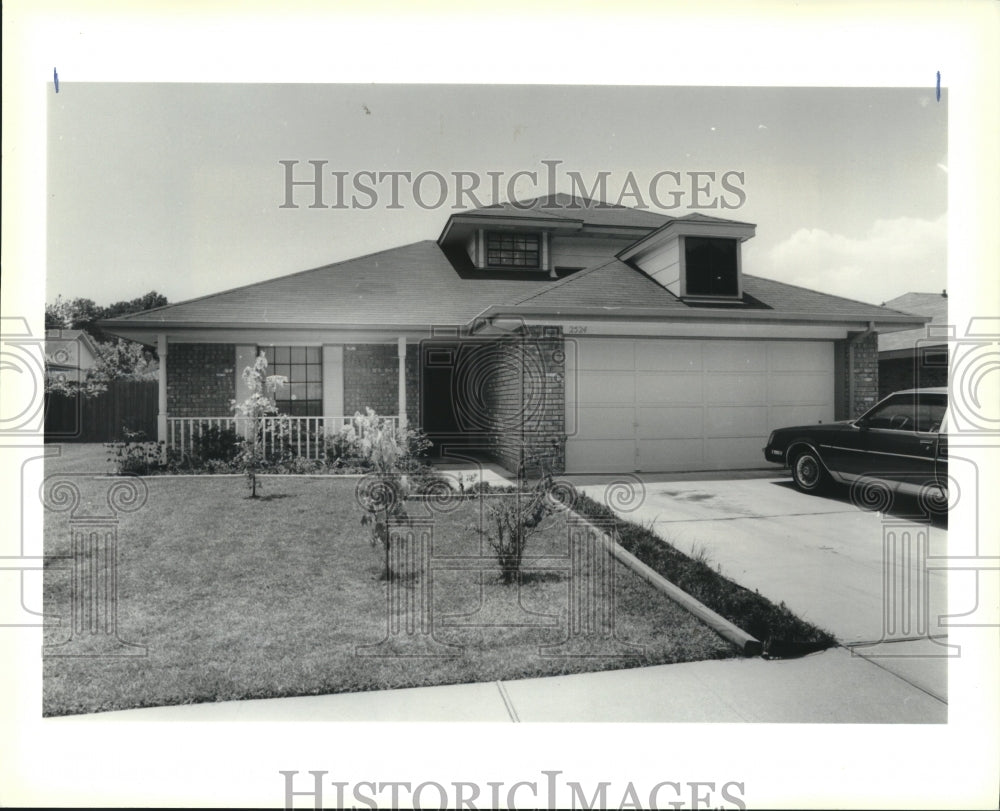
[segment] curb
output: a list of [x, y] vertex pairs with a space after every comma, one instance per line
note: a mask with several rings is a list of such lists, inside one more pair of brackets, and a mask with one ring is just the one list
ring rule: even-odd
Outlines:
[[675, 585], [622, 547], [587, 519], [575, 512], [571, 511], [578, 520], [596, 532], [611, 555], [661, 592], [707, 624], [722, 636], [735, 644], [744, 656], [753, 657], [762, 655], [763, 647], [761, 642]]

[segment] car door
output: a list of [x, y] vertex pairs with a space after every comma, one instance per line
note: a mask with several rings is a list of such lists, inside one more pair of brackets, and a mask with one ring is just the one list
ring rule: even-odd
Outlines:
[[908, 392], [890, 396], [856, 422], [857, 430], [850, 435], [852, 447], [843, 449], [843, 469], [847, 474], [883, 479], [888, 481], [919, 485], [934, 481], [940, 428], [946, 406], [946, 395]]
[[948, 489], [948, 417], [946, 412], [939, 428], [937, 450], [935, 464], [935, 477], [938, 484], [942, 487]]

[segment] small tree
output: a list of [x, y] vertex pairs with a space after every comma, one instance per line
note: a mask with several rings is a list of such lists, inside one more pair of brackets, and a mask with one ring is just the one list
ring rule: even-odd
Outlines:
[[543, 521], [555, 511], [555, 504], [549, 496], [553, 478], [547, 473], [531, 492], [518, 488], [514, 493], [485, 500], [483, 525], [474, 525], [473, 529], [488, 541], [500, 567], [501, 583], [508, 585], [517, 582], [528, 541], [543, 526]]
[[262, 352], [256, 359], [253, 365], [245, 368], [242, 374], [243, 379], [250, 393], [246, 400], [240, 403], [232, 400], [232, 406], [237, 415], [246, 419], [246, 432], [241, 449], [236, 458], [237, 464], [245, 473], [251, 498], [256, 498], [258, 485], [257, 474], [264, 459], [264, 435], [265, 417], [276, 415], [278, 411], [273, 399], [273, 394], [287, 382], [287, 378], [281, 375], [266, 375], [268, 363], [265, 356]]
[[381, 545], [384, 553], [384, 575], [387, 580], [392, 578], [390, 519], [404, 520], [408, 518], [404, 505], [409, 489], [407, 477], [403, 471], [412, 466], [414, 453], [424, 450], [430, 445], [419, 432], [399, 429], [392, 419], [379, 416], [373, 409], [367, 408], [365, 414], [356, 413], [350, 424], [342, 429], [340, 436], [341, 445], [347, 447], [350, 453], [373, 470], [373, 474], [360, 481], [357, 491], [357, 499], [364, 512], [361, 519], [362, 526], [368, 527], [370, 540], [373, 547]]

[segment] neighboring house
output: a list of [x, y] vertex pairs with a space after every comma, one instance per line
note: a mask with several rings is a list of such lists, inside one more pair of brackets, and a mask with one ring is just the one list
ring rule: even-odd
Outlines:
[[216, 425], [246, 393], [241, 373], [260, 350], [268, 353], [272, 372], [291, 379], [276, 404], [311, 434], [336, 430], [355, 412], [367, 407], [423, 429], [444, 453], [486, 456], [513, 471], [541, 452], [554, 470], [577, 473], [761, 468], [761, 450], [772, 428], [852, 417], [877, 401], [877, 333], [920, 327], [927, 319], [742, 273], [741, 244], [756, 233], [752, 224], [694, 214], [678, 218], [560, 195], [490, 206], [450, 215], [439, 237], [101, 323], [105, 331], [157, 347], [160, 360], [160, 437], [176, 446], [211, 417]]
[[80, 383], [85, 377], [87, 371], [96, 365], [98, 356], [96, 344], [89, 334], [81, 330], [67, 329], [47, 329], [45, 342], [46, 376], [49, 381], [61, 380], [70, 383]]
[[910, 292], [886, 302], [883, 306], [892, 310], [911, 313], [930, 318], [929, 324], [920, 328], [878, 335], [879, 387], [880, 397], [908, 388], [948, 386], [948, 347], [946, 329], [948, 322], [948, 306], [947, 291], [939, 294]]

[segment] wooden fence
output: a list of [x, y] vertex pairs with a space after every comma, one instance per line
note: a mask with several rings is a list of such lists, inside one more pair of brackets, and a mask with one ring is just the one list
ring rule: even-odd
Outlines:
[[123, 430], [144, 432], [146, 440], [157, 441], [158, 385], [156, 381], [113, 380], [109, 383], [106, 391], [92, 398], [69, 397], [58, 394], [45, 394], [45, 441], [62, 442], [106, 442], [123, 439]]

